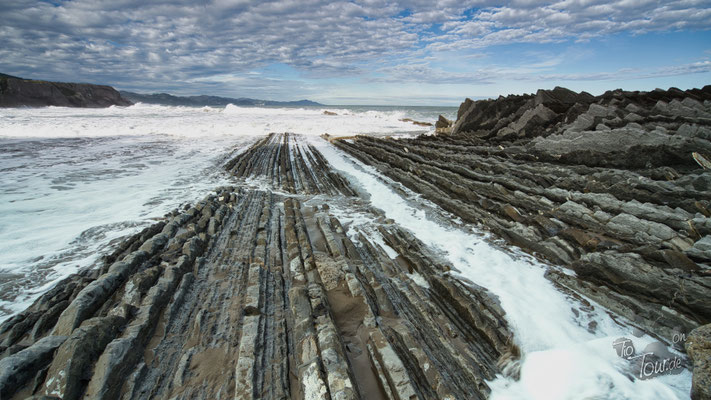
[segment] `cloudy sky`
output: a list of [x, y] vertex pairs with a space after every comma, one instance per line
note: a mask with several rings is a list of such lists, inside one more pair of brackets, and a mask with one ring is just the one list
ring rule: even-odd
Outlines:
[[183, 95], [202, 94], [282, 100], [310, 99], [329, 104], [459, 104], [464, 97], [486, 97], [529, 92], [558, 85], [598, 94], [608, 89], [648, 90], [674, 86], [684, 89], [711, 84], [711, 1], [695, 0], [670, 1], [630, 0], [607, 2], [592, 0], [567, 0], [556, 2], [529, 0], [496, 3], [485, 0], [348, 1], [146, 0], [1, 0], [0, 5], [0, 72], [31, 78], [111, 84], [117, 88], [147, 93], [164, 92]]

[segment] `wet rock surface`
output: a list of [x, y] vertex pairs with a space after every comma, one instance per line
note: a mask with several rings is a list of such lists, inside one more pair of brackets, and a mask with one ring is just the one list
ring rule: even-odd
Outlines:
[[483, 288], [463, 284], [449, 274], [451, 268], [409, 233], [391, 222], [374, 225], [395, 256], [361, 233], [355, 241], [329, 210], [328, 202], [358, 202], [348, 182], [333, 172], [319, 152], [293, 135], [272, 134], [225, 165], [241, 185], [220, 188], [193, 206], [170, 214], [162, 221], [123, 241], [99, 266], [67, 278], [38, 299], [31, 307], [0, 325], [0, 398], [44, 397], [107, 399], [216, 399], [220, 398], [375, 399], [486, 398], [490, 390], [486, 382], [501, 373], [516, 376], [519, 353], [498, 300]]
[[646, 332], [670, 343], [676, 333], [687, 334], [698, 326], [711, 322], [711, 185], [711, 173], [697, 155], [706, 159], [711, 152], [711, 85], [702, 89], [643, 92], [611, 91], [597, 97], [560, 88], [535, 94], [473, 102], [468, 99], [461, 106], [451, 134], [396, 140], [359, 136], [354, 139], [332, 141], [336, 146], [467, 222], [478, 225], [539, 258], [569, 270], [551, 268], [546, 276], [558, 286], [582, 294], [624, 317]]
[[273, 133], [263, 139], [257, 144], [228, 162], [225, 168], [236, 177], [245, 178], [257, 178], [261, 179], [271, 186], [291, 193], [310, 194], [351, 195], [355, 194], [343, 177], [332, 171], [323, 157], [313, 146], [299, 142], [298, 136]]

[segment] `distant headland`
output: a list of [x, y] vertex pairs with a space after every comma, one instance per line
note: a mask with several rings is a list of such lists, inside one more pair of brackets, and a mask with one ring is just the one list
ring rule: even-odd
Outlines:
[[165, 93], [142, 94], [126, 91], [120, 91], [120, 94], [125, 98], [135, 103], [158, 104], [176, 106], [225, 106], [229, 104], [240, 106], [324, 106], [322, 104], [308, 100], [288, 101], [276, 101], [247, 98], [233, 98], [203, 95], [193, 96], [177, 96]]
[[128, 106], [134, 103], [122, 97], [120, 93], [111, 86], [82, 83], [68, 83], [26, 79], [0, 73], [0, 107], [36, 107], [51, 106], [96, 108], [113, 106]]

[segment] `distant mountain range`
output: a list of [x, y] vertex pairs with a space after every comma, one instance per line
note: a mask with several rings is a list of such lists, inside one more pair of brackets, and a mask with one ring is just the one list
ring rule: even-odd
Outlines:
[[233, 98], [203, 95], [197, 96], [177, 96], [165, 93], [142, 94], [126, 91], [120, 91], [121, 96], [135, 103], [155, 104], [175, 106], [225, 106], [229, 104], [240, 106], [324, 106], [322, 104], [308, 100], [288, 101], [274, 101], [245, 98]]
[[117, 91], [112, 86], [78, 83], [55, 82], [22, 78], [6, 74], [0, 72], [0, 107], [34, 107], [53, 106], [76, 107], [106, 107], [114, 105], [127, 106], [136, 103], [157, 104], [175, 106], [225, 106], [229, 104], [240, 106], [324, 106], [322, 104], [308, 100], [288, 101], [275, 101], [246, 98], [233, 98], [203, 95], [197, 96], [177, 96], [165, 93], [143, 94], [127, 91]]

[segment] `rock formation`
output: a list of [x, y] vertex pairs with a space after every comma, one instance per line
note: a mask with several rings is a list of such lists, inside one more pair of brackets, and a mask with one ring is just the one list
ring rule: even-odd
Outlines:
[[446, 273], [450, 268], [409, 233], [369, 210], [379, 223], [374, 227], [398, 256], [392, 259], [380, 246], [362, 234], [353, 242], [340, 222], [330, 214], [327, 202], [361, 202], [346, 180], [334, 173], [319, 152], [292, 135], [270, 135], [225, 165], [242, 185], [221, 188], [193, 206], [173, 213], [125, 241], [97, 268], [71, 276], [38, 299], [30, 308], [0, 325], [0, 395], [3, 399], [45, 396], [67, 399], [143, 399], [147, 398], [194, 399], [233, 398], [375, 399], [486, 398], [489, 392], [487, 381], [499, 373], [516, 374], [518, 352], [499, 303], [484, 289], [465, 285]]
[[569, 269], [573, 274], [551, 269], [546, 276], [558, 286], [587, 296], [630, 321], [645, 332], [671, 343], [674, 336], [711, 322], [711, 172], [698, 160], [711, 154], [711, 85], [702, 89], [643, 92], [611, 91], [597, 97], [560, 88], [532, 95], [512, 96], [474, 102], [468, 99], [461, 106], [451, 134], [396, 140], [360, 136], [352, 140], [334, 140], [335, 145], [467, 222], [475, 224], [542, 259]]
[[51, 106], [74, 107], [92, 107], [127, 106], [133, 104], [121, 96], [118, 91], [109, 86], [80, 83], [69, 83], [29, 80], [0, 74], [0, 107], [20, 107], [24, 106], [33, 107]]
[[[407, 231], [372, 208], [347, 179], [335, 172], [318, 150], [296, 134], [270, 134], [225, 164], [236, 185], [219, 188], [197, 204], [178, 210], [123, 242], [98, 265], [68, 278], [40, 297], [31, 307], [0, 325], [0, 398], [176, 398], [485, 399], [491, 393], [487, 382], [499, 374], [517, 377], [519, 352], [499, 301], [484, 288], [462, 282], [449, 273], [452, 267]], [[623, 324], [630, 324], [669, 344], [687, 336], [685, 347], [676, 342], [677, 351], [686, 351], [693, 365], [693, 397], [708, 398], [711, 303], [711, 149], [711, 85], [702, 89], [643, 92], [610, 91], [598, 97], [561, 88], [526, 95], [463, 103], [456, 122], [439, 119], [436, 134], [407, 139], [326, 136], [327, 141], [470, 224], [477, 226], [553, 265], [545, 276], [566, 295], [589, 298], [611, 311]], [[336, 208], [368, 215], [369, 233], [339, 223]]]
[[451, 134], [452, 132], [452, 127], [454, 123], [454, 122], [441, 115], [440, 114], [437, 122], [436, 120], [435, 127], [435, 133], [438, 134]]

